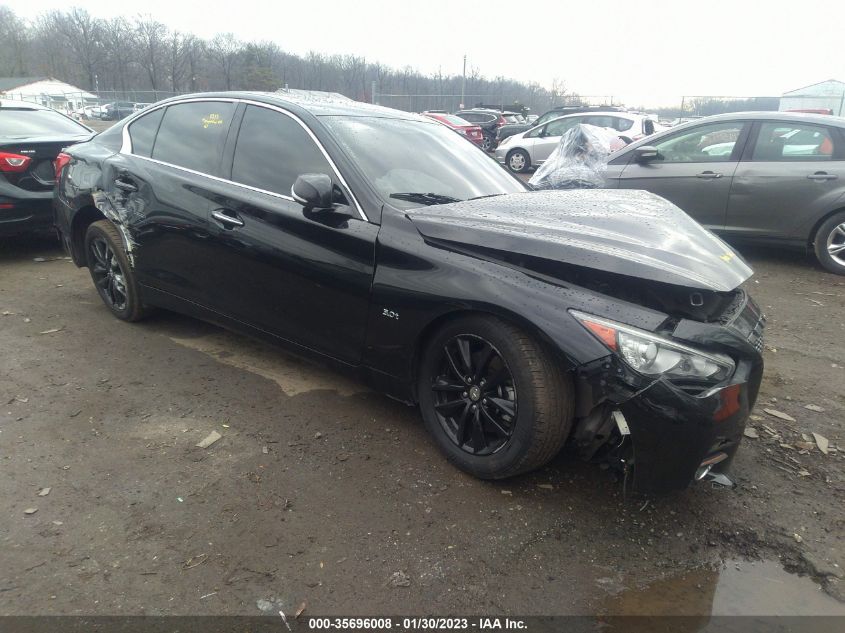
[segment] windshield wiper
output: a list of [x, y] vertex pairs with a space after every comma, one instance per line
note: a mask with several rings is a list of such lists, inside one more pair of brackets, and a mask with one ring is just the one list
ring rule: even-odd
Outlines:
[[493, 193], [495, 194], [490, 194], [473, 197], [468, 199], [469, 200], [475, 200], [498, 196], [505, 195], [504, 193]]
[[398, 193], [393, 193], [388, 197], [428, 205], [449, 204], [447, 203], [461, 202], [462, 200], [450, 196], [433, 193], [409, 192], [402, 192]]

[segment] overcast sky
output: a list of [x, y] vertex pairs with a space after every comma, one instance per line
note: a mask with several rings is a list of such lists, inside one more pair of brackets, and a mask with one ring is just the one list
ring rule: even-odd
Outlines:
[[614, 0], [605, 2], [564, 0], [507, 1], [379, 0], [214, 0], [187, 2], [176, 0], [145, 0], [141, 2], [104, 0], [1, 0], [19, 15], [30, 19], [45, 9], [65, 9], [76, 4], [101, 17], [149, 13], [172, 28], [208, 37], [227, 30], [246, 41], [272, 40], [290, 52], [352, 53], [399, 68], [410, 65], [425, 72], [460, 74], [463, 54], [487, 78], [502, 75], [550, 87], [555, 77], [564, 81], [567, 88], [583, 95], [612, 95], [630, 105], [666, 105], [676, 103], [684, 95], [770, 96], [830, 78], [845, 80], [844, 1], [726, 0]]

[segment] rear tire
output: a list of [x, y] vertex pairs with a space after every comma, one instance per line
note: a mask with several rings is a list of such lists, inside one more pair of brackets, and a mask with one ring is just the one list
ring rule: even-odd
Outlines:
[[92, 223], [87, 229], [85, 237], [85, 251], [88, 268], [98, 293], [106, 306], [114, 316], [122, 320], [133, 322], [146, 317], [150, 310], [140, 302], [136, 278], [125, 251], [122, 238], [116, 227], [109, 220], [101, 220]]
[[814, 249], [817, 258], [824, 268], [835, 274], [845, 275], [845, 211], [833, 214], [818, 229], [814, 242]]
[[479, 315], [460, 318], [448, 323], [430, 339], [421, 359], [418, 383], [419, 402], [424, 422], [448, 460], [461, 469], [481, 479], [500, 479], [537, 469], [552, 459], [561, 449], [571, 429], [574, 398], [571, 380], [564, 373], [558, 360], [538, 341], [519, 328], [493, 317]]
[[481, 149], [486, 152], [492, 152], [494, 148], [495, 144], [493, 137], [485, 133], [482, 140]]

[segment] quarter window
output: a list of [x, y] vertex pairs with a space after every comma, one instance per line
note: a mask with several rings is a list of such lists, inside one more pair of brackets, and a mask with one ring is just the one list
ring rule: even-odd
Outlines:
[[325, 157], [312, 139], [299, 123], [287, 115], [262, 107], [248, 106], [244, 115], [237, 141], [232, 170], [232, 181], [290, 197], [292, 186], [299, 175], [309, 173], [333, 174], [332, 169]]
[[184, 103], [168, 106], [155, 139], [152, 158], [207, 174], [215, 174], [218, 170], [219, 159], [222, 153], [235, 105], [230, 102], [209, 101]]
[[129, 134], [131, 141], [133, 154], [151, 158], [155, 137], [166, 108], [160, 108], [132, 122], [129, 127]]
[[778, 122], [769, 122], [761, 124], [758, 136], [751, 159], [757, 161], [818, 161], [831, 160], [834, 152], [834, 142], [827, 128], [821, 126]]
[[730, 122], [698, 126], [692, 129], [669, 137], [655, 144], [658, 151], [658, 159], [668, 163], [687, 163], [720, 162], [729, 161], [743, 127], [743, 122]]

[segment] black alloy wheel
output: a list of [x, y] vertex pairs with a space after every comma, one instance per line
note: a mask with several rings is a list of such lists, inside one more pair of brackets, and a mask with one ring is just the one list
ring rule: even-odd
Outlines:
[[564, 360], [530, 334], [511, 323], [488, 314], [466, 314], [446, 322], [426, 340], [418, 366], [417, 393], [422, 417], [429, 432], [448, 460], [464, 471], [483, 479], [501, 479], [536, 469], [551, 460], [561, 449], [571, 429], [574, 402], [572, 376], [566, 370]]
[[127, 302], [127, 294], [125, 282], [125, 274], [111, 246], [103, 236], [97, 236], [89, 242], [89, 261], [93, 262], [91, 274], [99, 294], [108, 307], [116, 312], [125, 310]]
[[442, 346], [438, 373], [431, 386], [435, 409], [440, 423], [447, 436], [462, 450], [473, 455], [482, 456], [497, 452], [509, 441], [513, 433], [517, 417], [517, 395], [512, 374], [501, 354], [490, 342], [479, 336], [466, 334], [453, 337]]
[[85, 253], [89, 270], [98, 293], [104, 303], [116, 318], [128, 321], [142, 320], [151, 310], [141, 302], [133, 269], [125, 251], [122, 238], [116, 226], [108, 220], [99, 220], [89, 226], [85, 235]]

